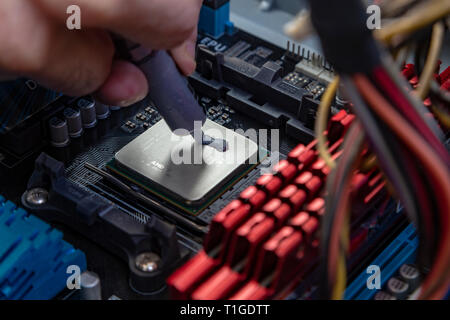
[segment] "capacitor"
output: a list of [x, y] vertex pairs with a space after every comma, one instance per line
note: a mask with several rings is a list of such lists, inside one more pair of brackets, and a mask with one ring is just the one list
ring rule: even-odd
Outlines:
[[64, 111], [65, 120], [67, 121], [69, 136], [73, 138], [76, 138], [81, 136], [83, 131], [83, 127], [82, 123], [81, 114], [79, 110], [76, 110], [72, 108], [66, 108]]
[[109, 106], [106, 105], [99, 102], [96, 102], [95, 108], [96, 110], [96, 115], [97, 119], [104, 119], [108, 118], [110, 114], [110, 110]]
[[119, 106], [111, 106], [109, 107], [110, 111], [116, 111], [121, 109], [121, 107]]
[[81, 274], [80, 281], [81, 290], [80, 290], [78, 298], [81, 300], [101, 300], [101, 284], [99, 276], [95, 273], [90, 271], [86, 271]]
[[70, 140], [69, 139], [69, 133], [67, 123], [65, 120], [62, 120], [57, 117], [53, 117], [49, 122], [50, 132], [50, 140], [52, 145], [56, 147], [64, 147], [68, 145]]
[[394, 278], [389, 279], [387, 284], [387, 288], [390, 293], [396, 298], [400, 300], [404, 299], [408, 296], [409, 290], [409, 284], [400, 279], [396, 277], [392, 277]]
[[374, 297], [374, 300], [396, 300], [396, 298], [390, 294], [386, 292], [382, 291], [380, 291], [376, 293]]
[[82, 98], [78, 100], [77, 104], [80, 109], [83, 126], [85, 128], [90, 128], [94, 127], [97, 123], [97, 117], [96, 113], [95, 102]]
[[408, 264], [404, 264], [400, 267], [399, 272], [399, 274], [402, 279], [409, 284], [410, 290], [411, 291], [412, 291], [418, 287], [420, 283], [420, 273], [417, 267]]

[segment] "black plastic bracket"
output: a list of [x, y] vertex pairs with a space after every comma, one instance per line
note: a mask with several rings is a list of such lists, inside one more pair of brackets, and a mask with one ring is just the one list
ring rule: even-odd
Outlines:
[[[60, 223], [81, 234], [123, 260], [128, 264], [130, 272], [130, 286], [139, 293], [148, 294], [158, 292], [165, 287], [165, 280], [170, 273], [188, 258], [188, 250], [179, 246], [175, 226], [164, 221], [153, 215], [145, 225], [123, 212], [111, 203], [68, 180], [65, 175], [64, 165], [43, 152], [36, 160], [34, 172], [28, 181], [28, 191], [37, 188], [42, 188], [48, 191], [48, 198], [46, 202], [40, 204], [29, 203], [26, 199], [26, 192], [22, 198], [22, 203], [29, 210], [49, 222]], [[151, 252], [157, 254], [160, 258], [157, 268], [151, 272], [142, 271], [136, 265], [136, 257], [143, 252]]]

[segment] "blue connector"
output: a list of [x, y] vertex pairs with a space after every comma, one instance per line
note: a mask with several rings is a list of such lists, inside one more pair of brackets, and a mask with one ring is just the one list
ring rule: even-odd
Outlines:
[[84, 253], [75, 249], [62, 239], [62, 233], [54, 229], [49, 225], [35, 216], [29, 214], [23, 209], [18, 207], [13, 203], [0, 196], [0, 300], [43, 300], [52, 299], [66, 287], [68, 278], [71, 274], [67, 274], [67, 268], [72, 265], [78, 266], [81, 272], [86, 271], [86, 259]]
[[230, 4], [231, 3], [227, 2], [217, 8], [211, 6], [203, 5], [200, 13], [199, 24], [198, 26], [200, 31], [204, 33], [217, 39], [218, 38], [225, 34], [232, 35], [234, 31], [234, 26], [230, 19]]
[[[372, 265], [379, 266], [381, 273], [381, 287], [383, 287], [390, 278], [393, 277], [401, 266], [406, 263], [411, 263], [415, 261], [416, 254], [418, 246], [418, 239], [415, 228], [411, 225], [408, 225], [397, 237], [371, 264]], [[345, 295], [345, 300], [368, 300], [372, 299], [378, 290], [374, 289], [370, 290], [367, 286], [367, 279], [371, 276], [364, 271], [346, 288]]]

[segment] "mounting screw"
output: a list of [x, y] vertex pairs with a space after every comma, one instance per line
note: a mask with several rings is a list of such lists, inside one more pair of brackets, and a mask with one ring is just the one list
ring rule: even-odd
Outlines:
[[28, 190], [25, 195], [26, 202], [31, 205], [40, 205], [45, 204], [48, 200], [48, 191], [42, 188], [35, 188]]
[[160, 261], [160, 257], [156, 254], [151, 252], [145, 252], [138, 255], [135, 260], [136, 267], [140, 270], [144, 272], [153, 272], [157, 270], [159, 266]]
[[260, 2], [259, 9], [262, 11], [269, 11], [273, 8], [275, 4], [275, 0], [263, 0]]

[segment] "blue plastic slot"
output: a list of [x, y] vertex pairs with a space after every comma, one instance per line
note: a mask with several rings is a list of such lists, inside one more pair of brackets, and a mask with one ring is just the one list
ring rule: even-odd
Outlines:
[[230, 3], [228, 2], [219, 8], [215, 10], [207, 6], [203, 6], [200, 13], [199, 24], [198, 26], [200, 31], [206, 34], [215, 38], [221, 37], [224, 33], [231, 35], [234, 31], [234, 26], [230, 19]]
[[[411, 225], [408, 225], [397, 237], [370, 265], [375, 265], [380, 267], [381, 275], [381, 287], [383, 287], [388, 280], [395, 275], [399, 268], [405, 263], [412, 263], [415, 259], [416, 253], [418, 246], [418, 239], [415, 228]], [[370, 275], [364, 271], [346, 288], [345, 295], [346, 300], [371, 300], [378, 290], [374, 289], [370, 290], [367, 286], [367, 280]]]
[[62, 238], [63, 234], [38, 218], [29, 214], [24, 209], [20, 208], [0, 195], [0, 300], [44, 300], [53, 298], [66, 287], [67, 279], [71, 274], [67, 274], [67, 266], [74, 265], [79, 267], [81, 272], [86, 271], [86, 259], [84, 253], [75, 249]]

